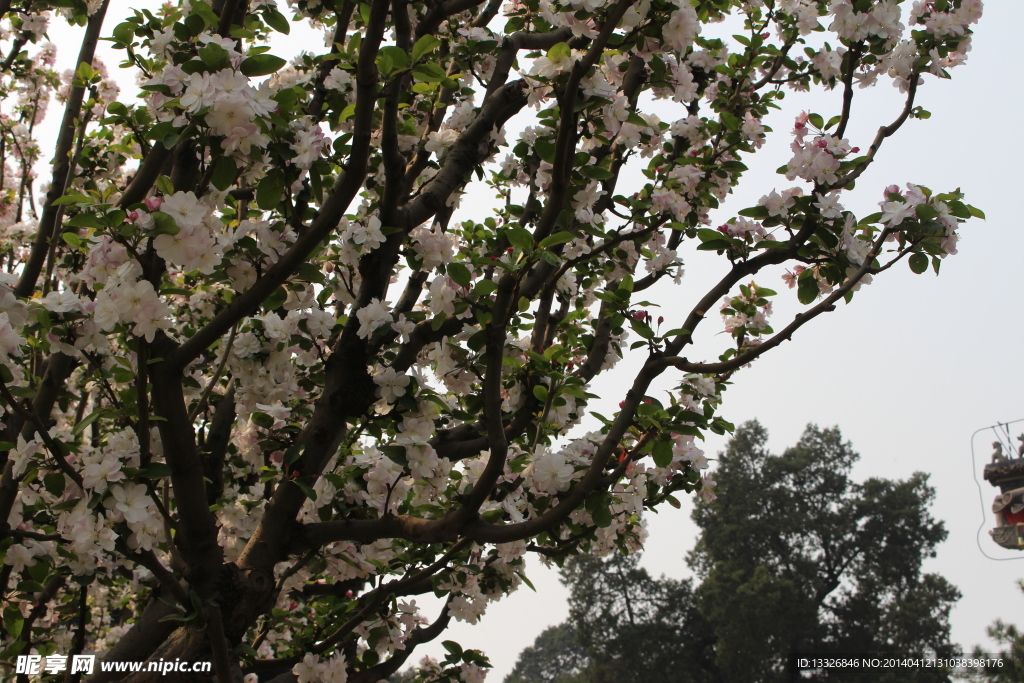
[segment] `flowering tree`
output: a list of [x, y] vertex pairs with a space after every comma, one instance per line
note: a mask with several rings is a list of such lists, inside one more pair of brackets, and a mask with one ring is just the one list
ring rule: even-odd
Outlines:
[[[218, 681], [377, 681], [399, 670], [420, 644], [438, 637], [452, 618], [476, 623], [488, 605], [526, 582], [523, 555], [630, 552], [643, 543], [643, 512], [684, 492], [715, 496], [695, 437], [732, 428], [715, 412], [731, 375], [902, 259], [917, 273], [955, 251], [958, 225], [978, 213], [956, 192], [937, 194], [915, 185], [885, 187], [881, 212], [857, 219], [841, 202], [884, 144], [909, 118], [926, 118], [914, 95], [929, 74], [940, 77], [965, 59], [981, 0], [928, 0], [903, 9], [898, 0], [579, 0], [369, 0], [299, 0], [286, 9], [269, 0], [192, 0], [114, 18], [124, 5], [103, 0], [5, 0], [2, 40], [0, 353], [4, 428], [0, 493], [4, 655], [101, 653], [104, 660], [211, 660]], [[710, 218], [770, 131], [760, 122], [790, 88], [839, 90], [836, 116], [800, 115], [782, 187], [714, 229]], [[905, 104], [862, 151], [845, 139], [855, 91], [882, 78], [905, 92]], [[638, 300], [659, 281], [682, 278], [681, 253], [693, 248], [721, 256], [720, 280], [687, 294], [655, 321]], [[629, 332], [642, 361], [617, 411], [576, 431], [593, 396], [589, 383], [625, 353]], [[783, 267], [806, 310], [775, 333], [767, 323], [773, 292], [749, 280], [768, 267]], [[482, 680], [485, 655], [447, 642], [448, 658], [422, 662], [416, 680]], [[722, 297], [728, 342], [719, 359], [700, 363], [682, 355]], [[74, 73], [56, 74], [46, 26], [57, 21], [80, 25], [84, 34]], [[326, 48], [286, 60], [271, 54], [267, 43], [299, 22], [326, 32]], [[109, 40], [138, 78], [140, 97], [123, 97], [94, 54], [99, 40]], [[53, 161], [37, 187], [38, 131], [51, 99], [63, 110]], [[492, 216], [451, 220], [471, 186], [499, 197]], [[89, 681], [157, 679], [156, 673], [116, 673], [97, 669]], [[413, 598], [430, 592], [445, 600], [439, 614], [422, 615]], [[736, 27], [733, 38], [710, 38], [701, 31], [724, 18]], [[656, 377], [678, 372], [672, 392], [652, 395]], [[620, 177], [640, 186], [636, 193], [616, 191]]]

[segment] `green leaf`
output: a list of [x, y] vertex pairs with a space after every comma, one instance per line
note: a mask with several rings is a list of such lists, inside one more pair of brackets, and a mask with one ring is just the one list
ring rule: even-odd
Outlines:
[[352, 117], [356, 111], [356, 107], [355, 103], [353, 103], [348, 105], [343, 109], [339, 115], [339, 122], [343, 122]]
[[245, 75], [249, 77], [256, 77], [268, 75], [276, 72], [288, 62], [284, 59], [270, 54], [251, 55], [240, 64], [240, 71]]
[[532, 250], [534, 242], [533, 235], [526, 229], [518, 225], [514, 225], [505, 229], [502, 231], [512, 246], [517, 247], [524, 251], [528, 251]]
[[938, 210], [931, 205], [922, 203], [916, 206], [915, 211], [918, 218], [924, 220], [930, 220], [936, 218], [939, 214]]
[[631, 317], [628, 320], [631, 327], [640, 337], [646, 340], [650, 340], [655, 336], [653, 331], [646, 323]]
[[292, 111], [295, 107], [304, 91], [302, 91], [293, 87], [294, 88], [287, 88], [278, 92], [273, 98], [278, 104], [278, 112], [281, 113]]
[[813, 113], [809, 115], [808, 120], [812, 126], [821, 130], [824, 126], [824, 120], [819, 114]]
[[264, 210], [271, 210], [276, 208], [283, 198], [284, 186], [281, 173], [272, 171], [265, 176], [259, 183], [257, 187], [256, 198], [257, 205]]
[[547, 51], [547, 57], [554, 62], [558, 62], [570, 57], [571, 57], [571, 49], [568, 43], [564, 42], [559, 42]]
[[191, 11], [190, 15], [195, 15], [202, 18], [206, 25], [217, 27], [220, 18], [214, 13], [211, 6], [206, 2], [202, 0], [195, 0], [191, 5]]
[[274, 423], [274, 418], [268, 414], [261, 412], [253, 412], [250, 417], [250, 421], [254, 424], [265, 429], [271, 429]]
[[968, 204], [967, 208], [973, 217], [979, 218], [984, 220], [986, 218], [983, 211], [973, 206]]
[[76, 71], [76, 77], [87, 83], [96, 73], [88, 62], [81, 62]]
[[532, 393], [539, 401], [543, 402], [547, 400], [548, 394], [548, 389], [545, 385], [539, 384], [533, 387]]
[[498, 289], [498, 284], [491, 280], [484, 279], [478, 282], [474, 287], [472, 294], [475, 296], [487, 296], [494, 292]]
[[450, 278], [460, 285], [466, 288], [469, 284], [471, 279], [471, 272], [466, 266], [460, 263], [454, 262], [447, 265], [447, 273]]
[[635, 112], [631, 112], [627, 118], [627, 122], [637, 126], [641, 128], [648, 128], [648, 122]]
[[387, 74], [393, 71], [407, 68], [409, 64], [409, 55], [402, 49], [396, 46], [386, 46], [379, 49], [377, 60], [377, 65], [381, 72]]
[[66, 195], [52, 202], [52, 205], [64, 205], [78, 203], [91, 203], [93, 200], [89, 197], [82, 194], [76, 193]]
[[322, 283], [325, 281], [325, 277], [322, 271], [315, 265], [309, 262], [304, 262], [299, 266], [298, 277], [304, 281], [314, 283]]
[[927, 270], [929, 263], [927, 255], [923, 253], [914, 253], [909, 259], [909, 265], [911, 270], [916, 274], [922, 274]]
[[108, 413], [108, 410], [104, 408], [91, 413], [74, 426], [71, 433], [75, 436], [80, 435], [86, 428], [98, 419]]
[[592, 517], [596, 525], [600, 528], [606, 528], [612, 524], [612, 514], [610, 508], [611, 507], [604, 506], [596, 508], [592, 512]]
[[751, 218], [757, 220], [763, 220], [769, 218], [770, 214], [766, 206], [758, 206], [746, 208], [738, 212], [740, 216]]
[[88, 213], [78, 213], [65, 222], [66, 227], [79, 227], [102, 228], [102, 224], [94, 214]]
[[438, 83], [427, 83], [417, 82], [412, 85], [411, 90], [418, 94], [424, 94], [428, 95], [434, 92], [438, 88]]
[[83, 243], [81, 238], [77, 234], [73, 232], [62, 232], [61, 235], [62, 240], [69, 245], [74, 248], [81, 248]]
[[561, 261], [560, 257], [555, 253], [551, 251], [547, 250], [540, 251], [540, 255], [543, 260], [551, 265], [556, 266], [560, 265]]
[[61, 496], [65, 487], [65, 478], [63, 474], [55, 472], [52, 472], [45, 475], [43, 479], [45, 489], [52, 495], [55, 497]]
[[592, 179], [601, 180], [608, 179], [614, 177], [614, 173], [597, 165], [585, 165], [580, 167], [580, 172], [585, 176]]
[[696, 248], [699, 250], [716, 251], [726, 249], [731, 246], [731, 241], [724, 239], [715, 239], [704, 242]]
[[542, 248], [546, 248], [552, 246], [566, 243], [570, 241], [574, 238], [573, 234], [567, 231], [560, 231], [549, 236], [542, 240], [539, 245]]
[[287, 299], [287, 290], [283, 287], [279, 285], [263, 303], [264, 310], [273, 311], [281, 307]]
[[416, 79], [423, 82], [438, 82], [442, 81], [448, 77], [447, 72], [440, 66], [434, 63], [424, 63], [413, 68], [413, 74]]
[[544, 161], [550, 163], [554, 163], [555, 153], [555, 146], [553, 141], [546, 139], [537, 139], [534, 146], [539, 157]]
[[226, 50], [217, 43], [211, 41], [198, 50], [198, 55], [204, 64], [209, 68], [211, 72], [217, 72], [230, 66], [230, 59]]
[[213, 169], [213, 174], [211, 180], [212, 184], [220, 191], [225, 191], [231, 186], [235, 179], [237, 174], [237, 167], [233, 158], [227, 155], [223, 155], [214, 162]]
[[417, 62], [425, 55], [441, 44], [441, 41], [433, 35], [427, 34], [418, 39], [414, 45], [412, 51], [412, 62]]
[[290, 34], [290, 23], [284, 15], [275, 9], [265, 9], [262, 15], [264, 22], [277, 31], [286, 35]]
[[136, 24], [129, 22], [124, 22], [117, 25], [113, 30], [112, 35], [116, 42], [127, 45], [131, 43], [134, 37], [134, 32], [136, 28]]
[[798, 280], [798, 298], [801, 304], [809, 304], [819, 297], [820, 291], [816, 281], [812, 276]]
[[394, 462], [404, 467], [408, 466], [408, 462], [406, 449], [404, 446], [394, 445], [389, 445], [387, 446], [381, 446], [380, 449], [386, 456]]
[[666, 467], [672, 462], [672, 447], [670, 442], [664, 441], [660, 441], [655, 444], [652, 452], [652, 456], [655, 464], [659, 467]]
[[293, 482], [306, 496], [308, 498], [315, 501], [317, 497], [315, 491], [309, 486], [303, 483], [299, 479], [294, 479]]
[[179, 233], [180, 229], [176, 224], [174, 218], [170, 215], [161, 211], [155, 211], [151, 214], [154, 219], [155, 227], [154, 231], [159, 234], [166, 234], [175, 235]]
[[175, 192], [174, 186], [166, 175], [162, 175], [157, 178], [156, 184], [159, 190], [166, 195], [173, 195]]
[[24, 617], [15, 609], [9, 607], [4, 613], [3, 622], [9, 638], [14, 639], [18, 638], [23, 630], [24, 622]]
[[171, 469], [165, 463], [151, 462], [139, 470], [139, 475], [151, 479], [156, 479], [170, 477], [171, 475]]

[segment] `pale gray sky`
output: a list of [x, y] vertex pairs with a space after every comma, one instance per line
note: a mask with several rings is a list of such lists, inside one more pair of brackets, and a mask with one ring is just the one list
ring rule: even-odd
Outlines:
[[[911, 121], [882, 147], [876, 163], [844, 202], [859, 215], [872, 214], [886, 184], [915, 182], [940, 192], [962, 187], [968, 201], [986, 212], [988, 221], [972, 220], [961, 232], [960, 253], [944, 261], [941, 276], [913, 274], [900, 264], [857, 294], [851, 304], [814, 321], [788, 341], [736, 375], [720, 414], [736, 424], [756, 417], [769, 429], [772, 447], [778, 451], [795, 442], [808, 422], [839, 427], [862, 455], [853, 477], [905, 478], [917, 471], [928, 472], [938, 495], [932, 513], [945, 522], [950, 536], [925, 569], [943, 574], [964, 593], [952, 614], [953, 638], [969, 650], [975, 643], [988, 644], [984, 628], [997, 618], [1024, 625], [1024, 599], [1015, 583], [1024, 576], [1024, 562], [988, 560], [977, 545], [996, 558], [1024, 558], [993, 544], [985, 531], [993, 524], [987, 511], [996, 490], [983, 483], [981, 501], [972, 472], [970, 437], [977, 428], [1024, 417], [1024, 360], [1020, 355], [1024, 324], [1015, 296], [1024, 290], [1024, 228], [1015, 202], [1024, 202], [1017, 122], [1023, 103], [1015, 49], [1018, 28], [1024, 24], [1024, 3], [990, 0], [976, 32], [970, 58], [947, 82], [927, 77], [917, 102], [933, 113], [929, 121]], [[496, 668], [488, 680], [500, 681], [511, 669], [520, 650], [548, 626], [562, 621], [567, 613], [565, 594], [554, 572], [533, 561], [529, 574], [538, 592], [524, 588], [491, 607], [478, 626], [456, 623], [444, 637], [486, 651]], [[792, 119], [805, 108], [828, 117], [838, 112], [838, 94], [789, 95], [768, 122], [775, 130], [764, 149], [747, 163], [751, 169], [724, 208], [732, 212], [751, 205], [772, 189], [792, 186], [773, 170], [787, 161]], [[688, 500], [680, 511], [669, 508], [648, 517], [650, 535], [643, 563], [655, 574], [689, 576], [683, 557], [697, 538]], [[866, 150], [878, 127], [893, 120], [903, 103], [898, 91], [884, 80], [877, 88], [856, 93], [848, 138]], [[669, 321], [682, 316], [720, 274], [714, 257], [687, 253], [687, 274], [679, 288], [664, 287], [647, 298], [667, 302], [662, 311]], [[609, 376], [596, 383], [594, 392], [610, 398], [594, 409], [608, 414], [624, 393], [630, 370], [639, 366], [627, 359]], [[800, 307], [774, 272], [756, 279], [779, 292], [773, 322], [778, 330]], [[726, 342], [719, 321], [710, 317], [691, 359], [717, 356]], [[60, 48], [59, 65], [73, 63], [80, 29], [70, 30], [56, 22], [51, 36]], [[284, 57], [310, 45], [307, 31], [295, 31], [274, 50]], [[113, 2], [105, 35], [128, 7], [154, 6], [155, 2]], [[991, 451], [991, 432], [977, 437], [978, 471]], [[705, 449], [712, 458], [726, 440], [711, 434]], [[103, 46], [101, 53], [113, 72], [119, 59]], [[662, 105], [656, 110], [666, 121], [680, 117]], [[466, 202], [461, 210], [469, 216], [486, 208]], [[421, 648], [424, 653], [443, 655], [439, 642]], [[60, 115], [53, 109], [46, 123], [55, 126]]]

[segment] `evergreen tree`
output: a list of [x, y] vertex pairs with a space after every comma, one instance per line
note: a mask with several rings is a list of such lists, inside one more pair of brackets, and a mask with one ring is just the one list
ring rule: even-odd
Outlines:
[[870, 479], [858, 484], [848, 474], [859, 457], [837, 430], [809, 426], [798, 443], [777, 457], [767, 450], [767, 431], [755, 421], [740, 426], [719, 459], [717, 500], [699, 505], [693, 515], [702, 533], [688, 559], [702, 581], [695, 589], [689, 581], [651, 578], [634, 556], [615, 556], [605, 561], [587, 557], [576, 558], [563, 567], [563, 580], [571, 591], [569, 620], [540, 634], [533, 647], [525, 649], [507, 683], [568, 683], [721, 681], [725, 683], [781, 683], [798, 680], [938, 683], [950, 680], [947, 673], [934, 669], [797, 671], [792, 655], [799, 653], [934, 653], [947, 657], [960, 651], [949, 639], [949, 613], [960, 592], [940, 575], [922, 572], [922, 562], [947, 535], [943, 525], [928, 512], [935, 495], [926, 475], [918, 472], [906, 480]]
[[616, 554], [604, 560], [582, 555], [567, 563], [562, 571], [563, 582], [570, 588], [570, 618], [564, 623], [547, 629], [538, 637], [533, 646], [524, 650], [506, 683], [707, 683], [715, 682], [713, 642], [708, 625], [697, 611], [691, 582], [664, 578], [656, 579], [638, 565], [640, 557]]
[[[849, 472], [859, 457], [836, 428], [820, 429], [810, 424], [797, 444], [778, 457], [767, 450], [767, 431], [755, 421], [740, 426], [722, 456], [716, 475], [720, 493], [714, 502], [698, 505], [693, 516], [703, 533], [689, 559], [703, 580], [697, 591], [698, 606], [715, 631], [719, 666], [728, 681], [778, 681], [801, 680], [789, 657], [795, 653], [919, 653], [932, 650], [946, 657], [957, 650], [949, 640], [949, 610], [961, 594], [941, 576], [922, 572], [922, 562], [947, 535], [943, 525], [927, 511], [935, 495], [922, 472], [904, 481], [872, 478], [862, 483], [851, 482]], [[932, 681], [949, 680], [944, 673], [932, 669], [919, 672], [837, 671], [820, 673], [816, 680], [871, 681], [895, 680]]]

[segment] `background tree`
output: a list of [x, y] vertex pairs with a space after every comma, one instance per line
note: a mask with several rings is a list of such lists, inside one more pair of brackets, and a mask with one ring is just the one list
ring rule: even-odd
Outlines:
[[714, 658], [714, 636], [709, 624], [697, 610], [691, 582], [652, 578], [646, 570], [638, 566], [639, 556], [615, 554], [604, 560], [583, 555], [568, 562], [562, 570], [562, 579], [570, 591], [570, 616], [564, 623], [547, 629], [536, 640], [534, 646], [523, 651], [513, 672], [505, 679], [506, 683], [610, 683], [614, 682], [691, 683], [717, 681]]
[[519, 655], [515, 668], [505, 679], [506, 683], [525, 683], [533, 681], [548, 683], [582, 683], [588, 679], [590, 665], [586, 647], [581, 643], [575, 624], [570, 620], [557, 625], [549, 627], [537, 636], [533, 645], [524, 649]]
[[718, 498], [698, 506], [693, 515], [703, 533], [688, 558], [702, 580], [694, 590], [689, 582], [651, 578], [633, 557], [612, 556], [607, 562], [584, 556], [566, 563], [562, 578], [571, 590], [569, 619], [539, 636], [534, 646], [524, 651], [507, 683], [548, 683], [562, 680], [583, 683], [611, 680], [766, 682], [795, 680], [888, 681], [948, 681], [950, 677], [933, 669], [918, 671], [827, 671], [810, 678], [787, 666], [790, 653], [935, 653], [947, 657], [958, 650], [949, 640], [949, 613], [960, 593], [942, 577], [921, 572], [922, 562], [946, 536], [945, 528], [928, 513], [935, 494], [922, 473], [902, 482], [872, 478], [859, 485], [848, 478], [857, 455], [837, 430], [808, 427], [798, 444], [777, 457], [767, 452], [767, 433], [756, 421], [739, 426], [718, 463]]
[[[991, 659], [997, 656], [1001, 661], [1001, 666], [972, 668], [968, 673], [969, 680], [991, 683], [1012, 683], [1024, 679], [1024, 636], [1016, 625], [998, 620], [986, 629], [988, 636], [1002, 648], [996, 652], [987, 652], [980, 646], [975, 646], [970, 657]], [[1024, 592], [1024, 580], [1018, 583]]]
[[[452, 618], [475, 623], [490, 603], [520, 586], [525, 552], [630, 552], [642, 545], [644, 512], [682, 492], [715, 496], [693, 437], [731, 428], [716, 412], [732, 375], [903, 259], [919, 274], [954, 252], [960, 223], [979, 214], [958, 192], [939, 193], [914, 185], [885, 187], [880, 212], [857, 218], [842, 201], [885, 144], [909, 119], [929, 116], [915, 102], [918, 86], [965, 61], [980, 0], [945, 0], [900, 11], [899, 2], [749, 3], [733, 0], [501, 1], [317, 0], [193, 0], [133, 11], [108, 0], [2, 1], [0, 221], [0, 393], [4, 410], [0, 457], [2, 662], [24, 653], [101, 651], [105, 660], [213, 660], [218, 680], [375, 681], [395, 673], [422, 643], [438, 638]], [[711, 219], [769, 133], [760, 121], [791, 87], [842, 90], [836, 112], [797, 115], [786, 186], [712, 228]], [[881, 78], [901, 88], [905, 102], [862, 152], [845, 138], [857, 87]], [[568, 434], [588, 413], [591, 381], [619, 361], [631, 332], [641, 363], [618, 410]], [[669, 321], [655, 321], [643, 300], [681, 273], [682, 256], [700, 250], [720, 264], [713, 281], [670, 293]], [[776, 333], [767, 322], [773, 291], [750, 280], [782, 269], [806, 309]], [[45, 32], [50, 21], [70, 21], [83, 35], [74, 71], [56, 76]], [[424, 663], [421, 678], [479, 680], [488, 662], [452, 643], [446, 661]], [[725, 343], [710, 363], [687, 358], [713, 307], [724, 298]], [[269, 52], [271, 38], [311, 23], [327, 47], [286, 59]], [[37, 184], [38, 128], [51, 100], [63, 107], [51, 166]], [[142, 90], [122, 95], [95, 55], [101, 38], [120, 51]], [[452, 220], [461, 196], [494, 195], [493, 213]], [[737, 29], [728, 40], [703, 35], [703, 25], [729, 19]], [[431, 592], [445, 602], [428, 618], [411, 598]], [[196, 681], [194, 673], [127, 678]], [[99, 670], [95, 683], [125, 676]]]
[[[699, 605], [717, 636], [718, 663], [727, 680], [768, 681], [800, 680], [783, 665], [790, 653], [936, 652], [947, 657], [957, 649], [949, 640], [949, 613], [960, 593], [941, 576], [922, 572], [921, 564], [947, 535], [943, 525], [927, 511], [935, 495], [921, 472], [904, 481], [872, 478], [858, 484], [848, 478], [858, 456], [837, 430], [809, 426], [797, 444], [778, 456], [767, 452], [767, 431], [754, 421], [740, 426], [721, 456], [717, 472], [719, 496], [709, 504], [698, 504], [693, 517], [703, 532], [689, 560], [703, 580], [697, 590]], [[893, 680], [949, 680], [931, 669], [916, 673], [892, 672]], [[843, 680], [885, 681], [885, 672], [842, 672]]]

